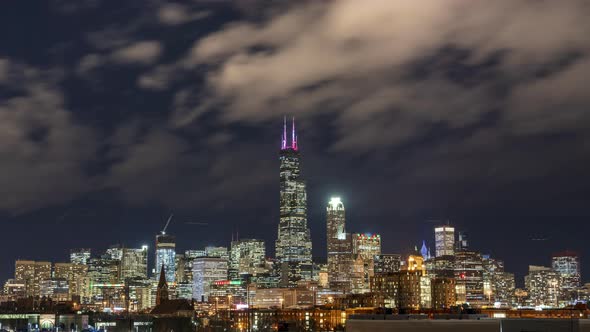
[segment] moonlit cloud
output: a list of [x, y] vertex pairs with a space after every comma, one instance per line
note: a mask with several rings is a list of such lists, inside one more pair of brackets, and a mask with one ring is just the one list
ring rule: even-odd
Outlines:
[[[550, 130], [555, 116], [546, 113], [536, 94], [549, 89], [552, 105], [568, 104], [574, 93], [576, 101], [585, 95], [559, 86], [573, 86], [588, 69], [587, 53], [590, 43], [587, 38], [589, 6], [583, 1], [558, 2], [502, 1], [491, 2], [454, 0], [423, 3], [404, 1], [379, 1], [369, 5], [350, 0], [299, 5], [260, 24], [247, 22], [235, 23], [198, 41], [182, 62], [184, 66], [210, 65], [213, 69], [208, 73], [208, 94], [201, 96], [202, 102], [191, 109], [179, 108], [173, 121], [180, 125], [212, 110], [221, 110], [225, 121], [264, 121], [277, 117], [276, 111], [314, 117], [322, 113], [333, 114], [341, 135], [334, 145], [335, 149], [367, 149], [382, 144], [398, 145], [427, 133], [431, 126], [441, 124], [456, 128], [470, 126], [481, 121], [490, 112], [501, 112], [505, 125], [518, 132], [530, 126], [531, 118], [549, 125], [541, 127]], [[572, 53], [584, 54], [572, 66], [550, 78], [537, 77], [536, 72]], [[448, 71], [459, 66], [470, 67], [472, 72], [489, 70], [490, 74], [467, 85], [452, 78]], [[571, 110], [569, 115], [558, 116], [561, 130], [576, 130], [581, 110]], [[509, 94], [498, 93], [498, 86], [508, 86], [514, 91]], [[449, 48], [463, 52], [463, 56], [450, 56]], [[421, 74], [414, 74], [420, 62], [425, 66]]]

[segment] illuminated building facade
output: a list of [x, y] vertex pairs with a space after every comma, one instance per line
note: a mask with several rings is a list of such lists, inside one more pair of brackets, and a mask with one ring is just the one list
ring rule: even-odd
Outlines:
[[435, 236], [435, 253], [436, 257], [447, 255], [454, 255], [455, 239], [455, 231], [454, 227], [448, 226], [440, 226], [434, 228]]
[[353, 254], [352, 241], [349, 233], [346, 233], [345, 226], [345, 209], [340, 198], [334, 196], [327, 205], [327, 260], [328, 284], [331, 289], [346, 292], [351, 291], [351, 279]]
[[216, 281], [223, 280], [227, 280], [228, 274], [228, 263], [226, 259], [215, 257], [198, 257], [193, 262], [193, 298], [198, 301], [208, 301], [211, 289], [211, 284]]
[[515, 283], [515, 277], [513, 273], [503, 272], [497, 272], [494, 277], [493, 290], [493, 294], [495, 302], [499, 302], [504, 305], [510, 305], [514, 303]]
[[80, 296], [88, 296], [88, 278], [87, 280], [88, 265], [77, 264], [69, 263], [55, 263], [53, 277], [57, 279], [63, 279], [68, 282], [68, 286], [69, 294], [70, 298], [77, 295]]
[[[370, 279], [374, 274], [374, 257], [381, 254], [381, 238], [379, 234], [354, 234], [352, 237], [353, 254], [356, 259], [354, 265], [358, 264], [359, 258], [362, 262], [362, 288], [359, 288], [354, 281], [353, 283], [353, 292], [365, 292], [369, 291], [369, 285]], [[356, 270], [353, 265], [353, 275]]]
[[528, 305], [535, 306], [557, 307], [559, 305], [559, 301], [561, 285], [561, 275], [549, 267], [539, 266], [531, 266], [529, 268], [529, 273], [525, 277], [525, 286], [528, 293]]
[[265, 258], [266, 254], [264, 241], [256, 239], [241, 239], [243, 240], [232, 241], [231, 244], [229, 265], [230, 277], [233, 278], [238, 278], [242, 275], [256, 275], [265, 272]]
[[[155, 271], [159, 274], [163, 265], [165, 267], [166, 279], [169, 284], [175, 282], [176, 264], [175, 237], [162, 231], [160, 234], [156, 235], [155, 252]], [[157, 273], [155, 276], [157, 277]]]
[[68, 281], [66, 279], [58, 278], [50, 278], [48, 279], [41, 280], [39, 287], [40, 287], [40, 296], [43, 297], [49, 298], [55, 301], [66, 301], [70, 300]]
[[74, 249], [70, 249], [70, 262], [74, 264], [77, 264], [86, 265], [91, 257], [91, 249], [87, 248], [78, 248]]
[[40, 296], [40, 287], [41, 281], [51, 278], [52, 266], [51, 262], [34, 261], [24, 260], [17, 260], [15, 264], [15, 281], [25, 285], [25, 297], [35, 297]]
[[123, 253], [123, 246], [120, 244], [114, 244], [116, 245], [111, 245], [106, 251], [106, 256], [110, 259], [114, 260], [121, 261]]
[[552, 269], [561, 275], [561, 299], [565, 302], [570, 302], [576, 300], [576, 290], [580, 285], [581, 281], [580, 262], [578, 254], [571, 251], [566, 251], [552, 255]]
[[218, 257], [229, 261], [229, 252], [227, 247], [219, 246], [207, 246], [205, 249], [205, 253], [207, 257]]
[[480, 306], [487, 303], [487, 299], [484, 295], [483, 263], [481, 254], [477, 252], [468, 250], [462, 250], [455, 253], [455, 278], [458, 285], [463, 285], [465, 292], [465, 301], [473, 306]]
[[131, 248], [123, 248], [121, 255], [121, 279], [124, 280], [132, 278], [144, 279], [148, 279], [148, 269], [147, 265], [148, 261], [148, 246], [145, 245], [140, 248], [135, 249]]
[[104, 257], [98, 258], [91, 258], [88, 262], [88, 275], [90, 292], [94, 302], [94, 300], [100, 302], [103, 297], [105, 289], [112, 285], [118, 285], [120, 281], [119, 279], [120, 273], [120, 262], [109, 258], [106, 254]]
[[293, 123], [291, 144], [287, 146], [287, 134], [285, 121], [282, 135], [280, 155], [280, 216], [276, 246], [276, 257], [281, 269], [281, 283], [291, 285], [302, 279], [311, 279], [312, 263], [312, 243], [309, 229], [307, 223], [307, 201], [306, 186], [300, 173], [300, 156], [294, 121]]
[[399, 272], [401, 267], [401, 255], [397, 254], [380, 254], [374, 256], [374, 274], [384, 273], [388, 273]]
[[448, 309], [452, 306], [456, 306], [456, 282], [454, 278], [437, 277], [431, 280], [432, 309]]

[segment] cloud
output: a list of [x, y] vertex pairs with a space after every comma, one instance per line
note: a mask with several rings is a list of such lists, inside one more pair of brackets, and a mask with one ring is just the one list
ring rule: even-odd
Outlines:
[[0, 157], [3, 161], [3, 170], [0, 176], [0, 194], [3, 198], [0, 203], [0, 209], [14, 213], [69, 201], [84, 193], [95, 180], [84, 172], [84, 164], [93, 160], [96, 146], [93, 130], [76, 123], [69, 112], [64, 109], [64, 98], [58, 87], [60, 76], [56, 71], [43, 71], [10, 59], [0, 59], [0, 63], [11, 71], [10, 80], [0, 80], [0, 84], [14, 92], [13, 96], [3, 99], [0, 103]]
[[145, 64], [150, 64], [156, 61], [162, 52], [162, 47], [160, 42], [151, 40], [153, 41], [139, 41], [116, 50], [111, 55], [111, 57], [114, 62], [126, 64], [134, 63]]
[[160, 22], [166, 25], [178, 25], [186, 23], [192, 21], [202, 19], [210, 15], [210, 12], [206, 11], [198, 11], [194, 12], [186, 6], [181, 4], [175, 3], [166, 3], [160, 7], [157, 13], [158, 18]]
[[[339, 150], [365, 150], [385, 145], [396, 146], [428, 134], [435, 125], [453, 128], [469, 128], [487, 120], [489, 113], [500, 113], [504, 126], [525, 134], [531, 118], [543, 123], [542, 130], [553, 130], [555, 115], [537, 100], [544, 100], [539, 94], [550, 90], [551, 105], [567, 104], [573, 98], [587, 104], [583, 92], [560, 87], [572, 87], [589, 68], [588, 55], [590, 43], [586, 35], [590, 28], [587, 18], [590, 8], [585, 1], [556, 2], [519, 0], [491, 2], [456, 0], [430, 2], [380, 1], [367, 4], [349, 0], [298, 5], [262, 23], [244, 22], [234, 23], [198, 41], [184, 59], [179, 60], [183, 68], [209, 68], [206, 94], [199, 96], [199, 105], [187, 107], [181, 92], [178, 96], [174, 124], [183, 125], [208, 112], [216, 112], [224, 122], [263, 122], [277, 117], [276, 112], [295, 113], [300, 117], [315, 117], [321, 114], [331, 114], [339, 134], [332, 148]], [[579, 54], [581, 58], [569, 67], [559, 69], [548, 77], [541, 77], [538, 72], [573, 54]], [[578, 110], [559, 116], [559, 130], [577, 130], [575, 119], [581, 115]]]

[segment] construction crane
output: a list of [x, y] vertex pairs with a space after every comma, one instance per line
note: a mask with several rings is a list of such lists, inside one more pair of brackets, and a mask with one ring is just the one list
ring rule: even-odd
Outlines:
[[165, 235], [166, 234], [166, 230], [170, 223], [173, 217], [173, 213], [171, 213], [165, 225], [165, 226], [161, 232], [162, 235]]

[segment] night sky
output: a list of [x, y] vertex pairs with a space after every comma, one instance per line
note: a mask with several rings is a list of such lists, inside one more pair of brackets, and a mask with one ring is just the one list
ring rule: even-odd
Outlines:
[[507, 271], [516, 272], [518, 285], [529, 264], [549, 265], [551, 253], [569, 248], [582, 254], [583, 280], [590, 280], [589, 234], [590, 208], [590, 3], [583, 0], [559, 1], [524, 0], [488, 1], [456, 0], [432, 1], [269, 1], [57, 0], [37, 1], [15, 0], [0, 3], [0, 221], [0, 281], [13, 276], [15, 258], [66, 262], [70, 247], [92, 247], [97, 253], [118, 242], [134, 248], [146, 243], [153, 249], [154, 237], [172, 211], [176, 216], [167, 231], [177, 236], [177, 249], [198, 249], [210, 244], [228, 246], [233, 234], [266, 240], [268, 255], [273, 255], [278, 221], [278, 154], [283, 116], [296, 116], [303, 171], [308, 187], [308, 209], [315, 256], [325, 257], [325, 207], [331, 195], [341, 196], [347, 210], [347, 231], [382, 233], [384, 253], [406, 253], [424, 240], [433, 248], [432, 226], [445, 220], [468, 233], [473, 248], [505, 261]]

